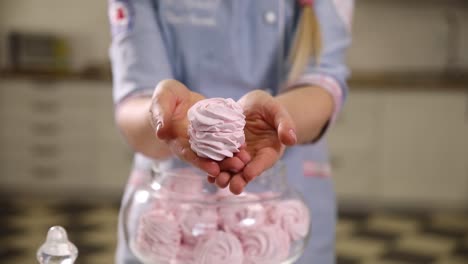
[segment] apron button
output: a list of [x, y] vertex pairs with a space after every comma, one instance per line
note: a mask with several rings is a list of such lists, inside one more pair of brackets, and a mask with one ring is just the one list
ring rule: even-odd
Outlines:
[[265, 22], [269, 24], [273, 24], [275, 23], [277, 19], [276, 14], [272, 11], [267, 11], [266, 13], [265, 11], [264, 18]]

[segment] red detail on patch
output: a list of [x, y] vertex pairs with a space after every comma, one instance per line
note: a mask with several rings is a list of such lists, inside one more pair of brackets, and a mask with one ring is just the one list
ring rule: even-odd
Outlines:
[[306, 177], [311, 177], [326, 178], [331, 177], [331, 169], [329, 164], [327, 163], [321, 163], [313, 161], [304, 161], [303, 165], [304, 175]]
[[314, 4], [314, 0], [299, 0], [299, 4], [302, 6], [306, 6], [308, 5], [310, 6]]
[[114, 2], [110, 5], [108, 13], [110, 20], [111, 24], [114, 26], [124, 26], [128, 25], [130, 16], [129, 11], [125, 3], [119, 2]]
[[116, 11], [116, 19], [119, 20], [125, 19], [126, 16], [125, 11], [122, 7], [119, 7]]

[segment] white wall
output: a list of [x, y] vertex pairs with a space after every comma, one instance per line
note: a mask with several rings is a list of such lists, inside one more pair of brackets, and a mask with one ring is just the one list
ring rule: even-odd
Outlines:
[[461, 43], [459, 47], [460, 49], [459, 53], [460, 55], [460, 64], [464, 66], [465, 69], [468, 68], [468, 8], [463, 9], [459, 10], [459, 18], [460, 16], [462, 22], [461, 33]]
[[393, 71], [418, 70], [439, 70], [445, 66], [446, 56], [446, 48], [447, 26], [444, 20], [444, 13], [439, 6], [409, 6], [387, 2], [357, 1], [357, 5], [354, 23], [354, 41], [349, 56], [349, 63], [357, 71], [376, 72], [388, 70]]
[[[368, 72], [426, 70], [440, 70], [447, 66], [448, 46], [447, 39], [449, 28], [446, 17], [447, 10], [455, 10], [462, 24], [459, 57], [456, 66], [468, 69], [468, 6], [449, 4], [445, 1], [394, 1], [356, 0], [357, 6], [354, 21], [354, 42], [349, 54], [349, 63], [353, 69], [360, 72], [364, 71]], [[52, 32], [64, 35], [72, 41], [74, 53], [72, 59], [74, 67], [78, 68], [91, 61], [107, 59], [109, 38], [107, 15], [107, 0], [86, 0], [74, 1], [52, 0], [0, 0], [0, 34], [5, 33], [7, 29], [16, 29], [36, 32], [41, 31]]]

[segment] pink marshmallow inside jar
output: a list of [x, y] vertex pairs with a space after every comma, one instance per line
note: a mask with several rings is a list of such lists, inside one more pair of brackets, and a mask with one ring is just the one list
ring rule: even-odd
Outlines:
[[279, 163], [252, 181], [242, 194], [234, 195], [225, 189], [221, 189], [207, 182], [205, 173], [195, 168], [166, 168], [152, 174], [151, 180], [136, 189], [125, 208], [123, 217], [127, 242], [135, 256], [144, 264], [164, 263], [207, 264], [227, 263], [232, 264], [281, 264], [292, 263], [300, 257], [308, 241], [311, 221], [309, 209], [300, 195], [287, 183], [286, 172], [283, 165]]

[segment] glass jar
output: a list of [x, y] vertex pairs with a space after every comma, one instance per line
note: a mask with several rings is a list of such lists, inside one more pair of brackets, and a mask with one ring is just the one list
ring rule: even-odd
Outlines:
[[124, 208], [124, 226], [127, 243], [134, 254], [142, 262], [146, 264], [215, 264], [223, 263], [232, 264], [279, 264], [294, 263], [302, 254], [309, 237], [310, 227], [310, 212], [301, 195], [287, 183], [285, 165], [277, 164], [248, 184], [244, 192], [239, 195], [232, 195], [227, 188], [222, 190], [207, 182], [205, 173], [193, 168], [162, 169], [157, 167], [153, 168], [151, 177], [146, 184], [135, 190]]

